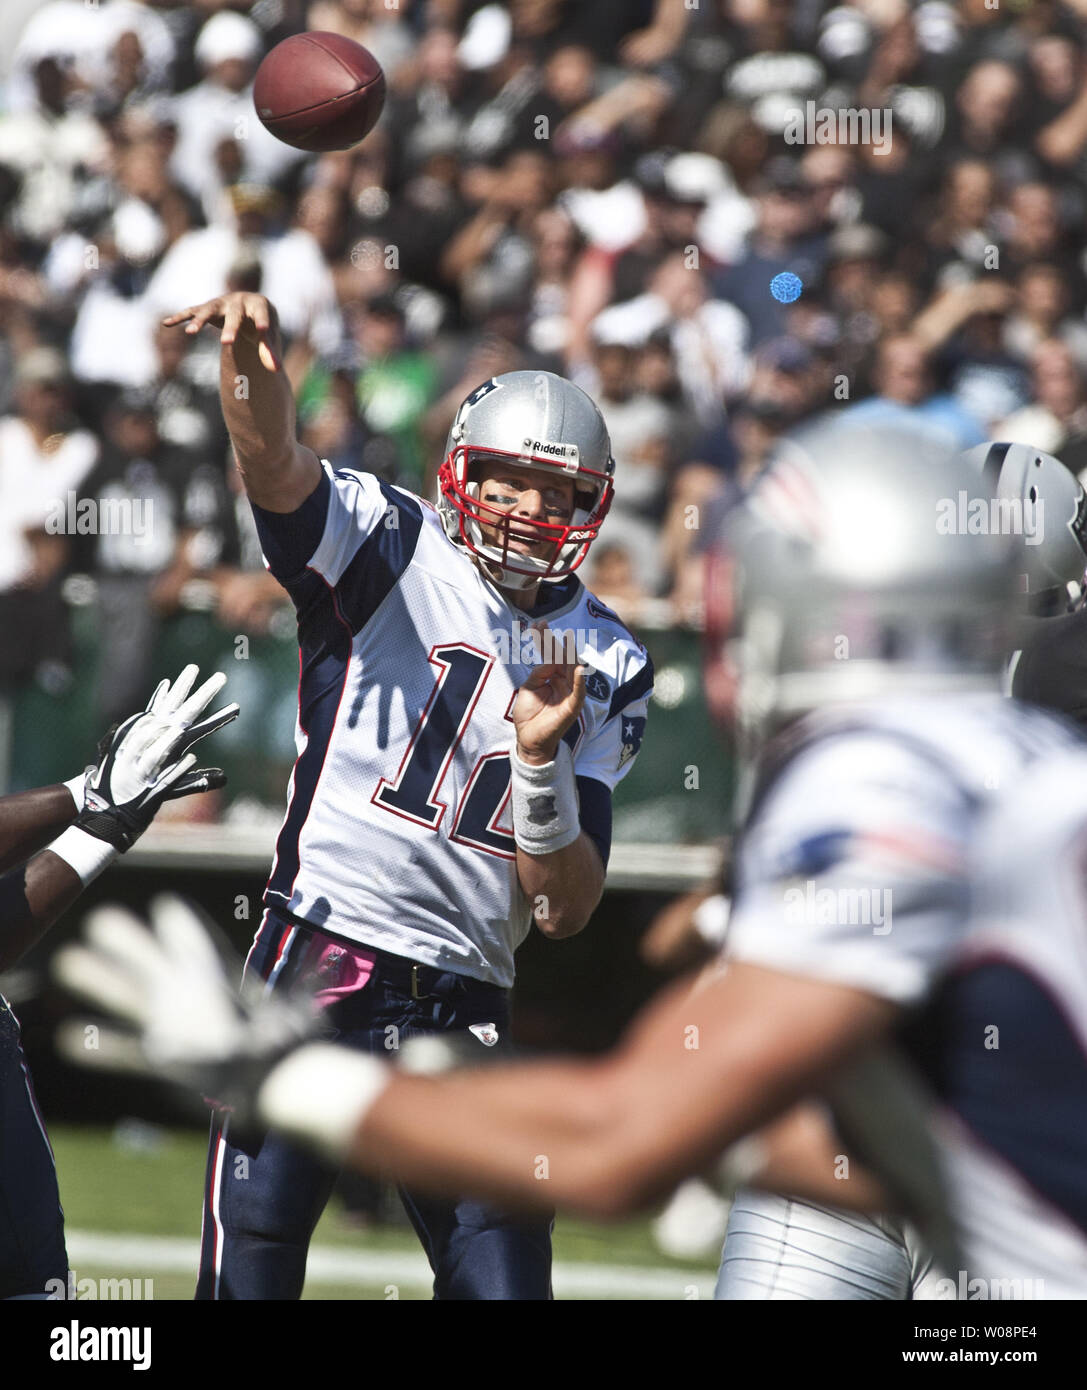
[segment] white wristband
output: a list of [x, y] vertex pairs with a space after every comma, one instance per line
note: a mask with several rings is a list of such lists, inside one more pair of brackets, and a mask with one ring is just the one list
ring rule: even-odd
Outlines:
[[510, 754], [512, 803], [515, 843], [525, 852], [537, 856], [552, 853], [573, 843], [580, 834], [577, 793], [571, 750], [565, 742], [560, 743], [553, 762], [537, 766], [528, 765], [521, 761], [514, 748]]
[[359, 1124], [388, 1084], [392, 1073], [386, 1064], [374, 1058], [330, 1043], [309, 1043], [295, 1050], [276, 1066], [263, 1083], [257, 1097], [259, 1116], [269, 1127], [316, 1148], [332, 1160], [345, 1160]]
[[54, 841], [47, 848], [72, 867], [86, 886], [117, 858], [118, 852], [113, 846], [73, 825], [68, 828]]
[[63, 783], [72, 795], [78, 812], [84, 810], [86, 770], [77, 776]]

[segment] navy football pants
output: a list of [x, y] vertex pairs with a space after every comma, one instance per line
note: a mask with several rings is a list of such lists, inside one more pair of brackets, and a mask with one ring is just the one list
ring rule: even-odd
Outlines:
[[52, 1152], [41, 1120], [20, 1041], [19, 1024], [4, 999], [0, 995], [0, 1299], [45, 1294], [47, 1281], [60, 1280], [60, 1289], [66, 1289], [68, 1267], [56, 1174]]
[[[212, 1121], [197, 1299], [298, 1299], [303, 1287], [308, 1243], [338, 1176], [337, 1171], [271, 1133], [243, 1148], [231, 1141], [229, 1117], [218, 1111]], [[435, 1273], [436, 1299], [546, 1299], [550, 1297], [550, 1220], [518, 1221], [475, 1201], [437, 1199], [401, 1190], [401, 1198]], [[508, 993], [461, 975], [418, 966], [413, 980], [411, 962], [379, 952], [371, 976], [362, 987], [342, 994], [325, 1011], [335, 1041], [388, 1058], [396, 1056], [389, 1046], [417, 1034], [465, 1030], [472, 1024], [494, 1024], [503, 1040], [509, 1035]], [[270, 910], [257, 937], [246, 968], [281, 989], [316, 966], [317, 981], [339, 953], [335, 937], [289, 922]], [[349, 941], [340, 943], [347, 955], [354, 949]]]

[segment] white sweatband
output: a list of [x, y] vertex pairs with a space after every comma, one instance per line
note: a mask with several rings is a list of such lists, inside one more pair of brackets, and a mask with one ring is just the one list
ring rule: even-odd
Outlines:
[[107, 842], [89, 834], [73, 824], [46, 848], [65, 861], [79, 876], [85, 887], [118, 857], [118, 851]]
[[77, 776], [63, 783], [72, 795], [78, 812], [84, 810], [86, 770]]
[[573, 843], [580, 834], [577, 793], [571, 750], [565, 742], [560, 742], [553, 761], [539, 766], [531, 766], [521, 761], [514, 748], [510, 754], [512, 804], [515, 842], [524, 852], [537, 856], [550, 854]]
[[320, 1150], [326, 1156], [340, 1162], [347, 1157], [359, 1124], [388, 1084], [392, 1074], [391, 1067], [377, 1059], [333, 1044], [316, 1042], [304, 1045], [287, 1055], [265, 1079], [257, 1095], [258, 1114], [266, 1125]]

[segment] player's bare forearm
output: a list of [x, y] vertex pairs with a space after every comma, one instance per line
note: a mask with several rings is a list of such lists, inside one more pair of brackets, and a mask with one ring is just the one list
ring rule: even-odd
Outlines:
[[24, 868], [20, 867], [0, 877], [0, 970], [8, 969], [39, 940], [60, 915], [76, 900], [82, 890], [82, 883], [76, 871], [51, 851], [46, 850], [34, 857]]
[[760, 1155], [759, 1166], [745, 1177], [744, 1185], [785, 1193], [812, 1202], [868, 1213], [894, 1211], [899, 1204], [883, 1182], [860, 1162], [844, 1143], [824, 1108], [803, 1101], [757, 1133]]
[[603, 893], [605, 873], [596, 845], [583, 830], [574, 842], [562, 849], [544, 856], [532, 856], [518, 846], [517, 853], [518, 876], [522, 889], [533, 905], [534, 923], [544, 935], [552, 939], [560, 939], [577, 934], [586, 926]]
[[593, 1217], [603, 1216], [594, 1176], [598, 1164], [606, 1160], [601, 1145], [607, 1141], [600, 1065], [572, 1062], [500, 1067], [484, 1072], [455, 1073], [445, 1077], [396, 1076], [373, 1106], [358, 1133], [350, 1160], [357, 1167], [441, 1194], [474, 1195], [520, 1210], [542, 1210], [557, 1206]]
[[289, 380], [283, 366], [283, 351], [275, 308], [264, 296], [236, 291], [166, 318], [167, 326], [185, 325], [185, 332], [195, 333], [205, 326], [220, 329], [220, 394], [223, 412], [240, 472], [251, 501], [270, 511], [286, 513], [296, 510], [319, 483], [321, 466], [315, 454], [297, 442], [295, 404]]
[[[605, 872], [596, 846], [583, 830], [575, 839], [563, 848], [544, 853], [531, 853], [517, 840], [517, 866], [520, 885], [532, 903], [534, 921], [544, 935], [556, 939], [574, 935], [585, 927], [603, 892]], [[561, 740], [578, 718], [586, 697], [585, 671], [573, 658], [536, 666], [519, 691], [511, 714], [516, 728], [516, 760], [528, 767], [548, 767], [564, 751]], [[572, 766], [562, 769], [556, 764], [555, 777], [574, 779]], [[514, 789], [516, 818], [518, 782], [515, 776]], [[537, 624], [543, 641], [546, 623]], [[568, 814], [573, 818], [573, 804], [568, 803]], [[549, 795], [558, 785], [543, 788]]]
[[619, 1218], [652, 1204], [684, 1178], [704, 1172], [729, 1145], [762, 1126], [816, 1088], [824, 1074], [892, 1021], [892, 1008], [857, 991], [736, 965], [727, 972], [695, 987], [677, 985], [651, 1005], [620, 1051], [604, 1062], [519, 1066], [433, 1078], [397, 1076], [368, 1110], [355, 1137], [351, 1160], [367, 1171], [393, 1173], [404, 1182], [444, 1192], [462, 1191], [524, 1207], [559, 1206], [598, 1218]]
[[78, 812], [71, 792], [62, 784], [0, 797], [0, 874], [22, 863], [49, 843], [74, 820]]

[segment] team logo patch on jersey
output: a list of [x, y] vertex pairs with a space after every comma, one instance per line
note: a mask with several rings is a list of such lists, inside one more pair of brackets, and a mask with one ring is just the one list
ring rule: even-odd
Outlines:
[[586, 691], [588, 698], [599, 701], [607, 701], [611, 694], [611, 687], [606, 677], [598, 671], [588, 671], [586, 677]]
[[622, 768], [625, 764], [635, 757], [640, 748], [647, 721], [645, 717], [622, 716], [621, 721], [621, 731], [622, 745], [617, 766], [617, 770]]
[[492, 1023], [469, 1025], [469, 1031], [475, 1035], [486, 1047], [493, 1047], [499, 1042], [499, 1036], [496, 1026]]

